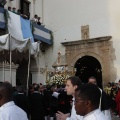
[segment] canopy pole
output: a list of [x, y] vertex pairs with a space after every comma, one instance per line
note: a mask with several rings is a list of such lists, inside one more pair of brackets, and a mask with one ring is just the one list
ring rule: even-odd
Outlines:
[[[37, 58], [38, 56], [38, 65], [39, 73], [39, 77], [38, 77], [40, 80], [40, 52], [38, 53]], [[40, 51], [40, 44], [38, 41], [38, 47], [39, 51]]]
[[28, 86], [29, 80], [29, 76], [30, 64], [30, 50], [32, 49], [29, 49], [29, 58], [28, 65], [28, 69], [27, 82], [27, 87], [26, 85], [27, 89], [26, 92], [28, 96]]
[[[5, 82], [5, 62], [4, 61], [6, 60], [3, 60], [3, 82]], [[4, 51], [3, 49], [3, 53], [4, 55]]]
[[4, 76], [5, 78], [4, 74], [5, 70], [4, 69], [4, 60], [3, 62], [3, 83], [5, 80]]
[[12, 57], [11, 44], [11, 37], [9, 33], [9, 43], [10, 55], [10, 80], [12, 85], [12, 74], [11, 67], [12, 61]]
[[12, 56], [11, 58], [12, 53], [10, 49], [10, 80], [12, 85], [12, 73], [11, 66], [12, 62], [11, 64], [12, 60]]

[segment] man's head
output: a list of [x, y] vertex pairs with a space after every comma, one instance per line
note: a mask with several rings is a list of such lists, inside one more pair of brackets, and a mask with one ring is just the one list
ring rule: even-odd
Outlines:
[[1, 106], [6, 103], [12, 100], [12, 96], [13, 90], [12, 85], [10, 83], [4, 82], [6, 83], [0, 83], [0, 106]]
[[34, 18], [38, 18], [38, 17], [35, 13]]
[[109, 87], [111, 87], [111, 83], [109, 81], [107, 85]]
[[34, 91], [39, 91], [39, 87], [40, 89], [39, 84], [36, 84], [34, 87]]
[[120, 87], [120, 81], [119, 79], [118, 84]]
[[91, 77], [88, 79], [88, 83], [91, 83], [97, 85], [97, 82], [95, 77]]
[[99, 108], [99, 102], [101, 94], [100, 90], [99, 89], [96, 85], [92, 84], [91, 84], [85, 83], [87, 84], [83, 84], [78, 88], [76, 89], [75, 96], [75, 103], [74, 103], [75, 105], [75, 109], [77, 114], [83, 116], [84, 116], [89, 113], [98, 108]]
[[51, 86], [51, 91], [54, 92], [57, 90], [57, 86], [54, 84], [52, 85]]
[[8, 5], [8, 10], [11, 11], [11, 7], [9, 6]]
[[39, 20], [42, 18], [38, 17], [38, 21]]
[[19, 86], [18, 85], [17, 90], [19, 93], [24, 93], [24, 91], [25, 91], [23, 86]]
[[74, 96], [76, 88], [80, 86], [82, 83], [82, 82], [79, 77], [73, 76], [74, 77], [70, 77], [67, 79], [66, 86], [65, 88], [68, 95], [73, 95]]
[[13, 10], [14, 13], [16, 10], [16, 8], [14, 6], [12, 10]]
[[113, 87], [111, 88], [116, 88], [117, 87], [115, 83], [113, 81], [111, 86]]

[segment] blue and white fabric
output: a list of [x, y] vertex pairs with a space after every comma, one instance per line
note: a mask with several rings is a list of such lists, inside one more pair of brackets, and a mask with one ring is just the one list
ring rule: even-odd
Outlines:
[[8, 28], [9, 32], [11, 35], [12, 36], [17, 39], [19, 40], [28, 39], [28, 38], [31, 39], [32, 42], [34, 42], [34, 37], [33, 39], [32, 31], [30, 25], [30, 20], [25, 19], [21, 17], [21, 16], [9, 11], [8, 10], [9, 15], [8, 22]]
[[38, 24], [33, 23], [34, 29], [34, 39], [35, 39], [39, 40], [48, 44], [52, 44], [51, 37], [50, 30], [49, 30], [45, 28], [41, 25], [36, 25]]
[[4, 14], [4, 8], [1, 8], [0, 6], [0, 28], [4, 29], [5, 27], [6, 22], [5, 24]]

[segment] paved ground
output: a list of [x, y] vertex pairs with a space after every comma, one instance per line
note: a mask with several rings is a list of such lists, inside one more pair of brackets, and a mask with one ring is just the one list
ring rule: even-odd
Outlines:
[[118, 118], [112, 114], [112, 120], [120, 120], [120, 118]]

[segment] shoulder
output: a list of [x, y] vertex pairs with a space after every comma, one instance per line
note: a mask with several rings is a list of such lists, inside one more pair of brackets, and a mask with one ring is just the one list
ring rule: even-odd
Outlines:
[[100, 111], [102, 110], [97, 109], [96, 111], [95, 109], [94, 115], [96, 119], [97, 117], [97, 120], [106, 120], [107, 119], [105, 115], [104, 116], [103, 112]]
[[27, 118], [27, 114], [20, 108], [15, 105], [14, 105], [7, 107], [2, 110], [2, 112], [0, 112], [0, 120], [6, 120], [11, 119], [9, 120], [14, 120], [18, 119], [19, 120], [18, 118], [22, 118], [21, 117], [25, 119], [23, 120], [29, 120]]

